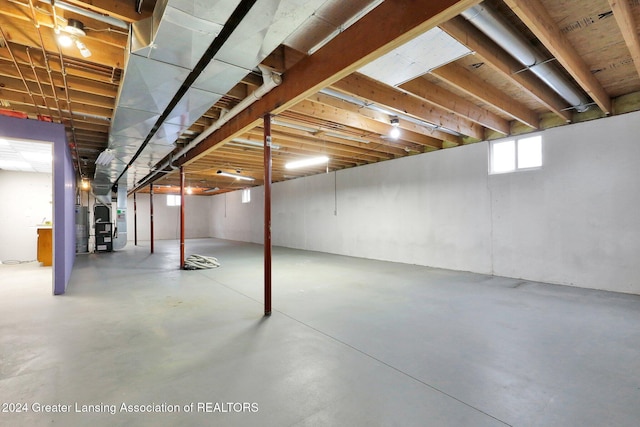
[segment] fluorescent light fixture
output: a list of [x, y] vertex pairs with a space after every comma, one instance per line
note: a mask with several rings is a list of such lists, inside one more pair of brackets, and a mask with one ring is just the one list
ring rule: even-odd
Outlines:
[[215, 187], [213, 188], [208, 189], [204, 191], [202, 192], [204, 193], [213, 193], [219, 191], [220, 189], [219, 187]]
[[110, 163], [115, 159], [115, 155], [114, 155], [112, 150], [108, 149], [106, 149], [102, 152], [101, 152], [95, 162], [96, 165], [100, 165], [104, 166], [109, 164]]
[[236, 174], [224, 172], [219, 170], [218, 172], [217, 170], [217, 174], [223, 176], [237, 179], [250, 181], [254, 181], [255, 179], [251, 177], [244, 176]]
[[285, 165], [285, 169], [294, 169], [323, 164], [329, 161], [329, 158], [326, 156], [318, 156], [320, 157], [309, 158], [297, 161], [290, 162]]

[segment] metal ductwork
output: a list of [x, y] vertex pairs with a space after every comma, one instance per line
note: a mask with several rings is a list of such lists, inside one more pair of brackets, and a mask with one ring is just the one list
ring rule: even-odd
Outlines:
[[[261, 62], [315, 13], [328, 0], [257, 0], [203, 70], [198, 70], [198, 75], [171, 111], [166, 111], [178, 92], [184, 89], [183, 85], [214, 40], [220, 33], [240, 2], [239, 0], [159, 0], [151, 17], [136, 23], [131, 27], [123, 77], [117, 99], [109, 136], [108, 148], [114, 151], [116, 159], [107, 166], [96, 165], [95, 186], [109, 188], [120, 178], [119, 184], [131, 187], [150, 172], [158, 162], [172, 152], [179, 136], [249, 73], [253, 72]], [[165, 120], [155, 129], [160, 118], [166, 116]]]
[[462, 13], [463, 17], [485, 34], [521, 63], [557, 93], [579, 112], [584, 112], [589, 108], [590, 100], [570, 82], [555, 68], [547, 62], [548, 58], [541, 57], [522, 36], [500, 17], [497, 13], [490, 9], [483, 3], [479, 5], [472, 7]]

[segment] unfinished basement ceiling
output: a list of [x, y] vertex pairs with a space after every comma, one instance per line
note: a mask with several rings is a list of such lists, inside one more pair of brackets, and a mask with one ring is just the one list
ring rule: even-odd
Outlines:
[[[263, 112], [273, 112], [273, 181], [279, 181], [458, 146], [486, 139], [518, 134], [640, 109], [640, 92], [638, 30], [640, 3], [599, 0], [554, 2], [550, 0], [408, 1], [402, 9], [390, 1], [342, 1], [260, 0], [246, 3], [248, 12], [201, 70], [195, 68], [207, 49], [232, 23], [228, 20], [239, 1], [204, 2], [191, 0], [145, 1], [139, 14], [130, 1], [92, 2], [69, 0], [51, 2], [0, 0], [0, 93], [1, 113], [64, 123], [79, 176], [105, 181], [108, 188], [117, 179], [131, 190], [148, 191], [150, 181], [162, 186], [159, 190], [175, 192], [180, 179], [176, 167], [183, 165], [187, 181], [196, 194], [211, 194], [263, 184]], [[530, 50], [588, 102], [588, 110], [580, 112], [532, 72], [530, 64], [523, 64], [462, 13], [476, 6], [487, 10], [515, 33]], [[264, 68], [282, 77], [282, 84], [233, 118], [225, 115], [262, 85]], [[85, 35], [77, 36], [91, 55], [75, 46], [61, 47], [55, 39], [55, 27], [62, 29], [74, 20], [83, 22]], [[329, 156], [328, 164], [297, 170], [284, 169], [286, 162], [319, 155]], [[117, 158], [106, 167], [94, 167], [98, 154], [109, 147]], [[255, 181], [242, 181], [218, 175], [219, 170], [254, 177]], [[397, 117], [401, 134], [397, 140], [389, 137], [392, 118]], [[295, 25], [281, 26], [287, 20]]]

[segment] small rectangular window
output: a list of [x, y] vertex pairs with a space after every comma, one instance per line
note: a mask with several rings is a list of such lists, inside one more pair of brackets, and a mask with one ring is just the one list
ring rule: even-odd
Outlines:
[[542, 140], [541, 136], [533, 136], [514, 140], [494, 141], [490, 142], [490, 173], [495, 174], [506, 173], [525, 169], [538, 168], [542, 166]]
[[169, 195], [171, 194], [167, 195], [167, 206], [180, 206], [181, 204], [181, 196], [179, 195]]
[[250, 201], [250, 189], [248, 188], [242, 190], [242, 203], [249, 203]]
[[515, 154], [515, 141], [511, 140], [507, 141], [497, 141], [491, 144], [491, 157], [492, 173], [502, 173], [514, 171], [516, 169]]
[[518, 154], [517, 159], [517, 168], [520, 169], [540, 167], [542, 164], [542, 157], [541, 136], [535, 136], [518, 140], [517, 149]]

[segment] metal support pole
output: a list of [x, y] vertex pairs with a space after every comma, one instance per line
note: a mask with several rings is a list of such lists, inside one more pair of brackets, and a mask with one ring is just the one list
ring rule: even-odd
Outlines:
[[153, 255], [154, 251], [154, 229], [153, 208], [153, 183], [150, 183], [150, 249], [151, 247], [150, 251]]
[[265, 303], [264, 312], [265, 316], [271, 315], [272, 259], [271, 226], [271, 174], [272, 170], [271, 149], [272, 142], [271, 131], [271, 114], [265, 114], [264, 117], [264, 295]]
[[134, 191], [133, 195], [134, 207], [134, 244], [136, 247], [138, 242], [137, 239], [137, 201], [136, 194]]
[[185, 176], [184, 167], [180, 165], [180, 230], [180, 269], [184, 269], [185, 261], [185, 230], [184, 226], [185, 214], [185, 187], [184, 189]]

